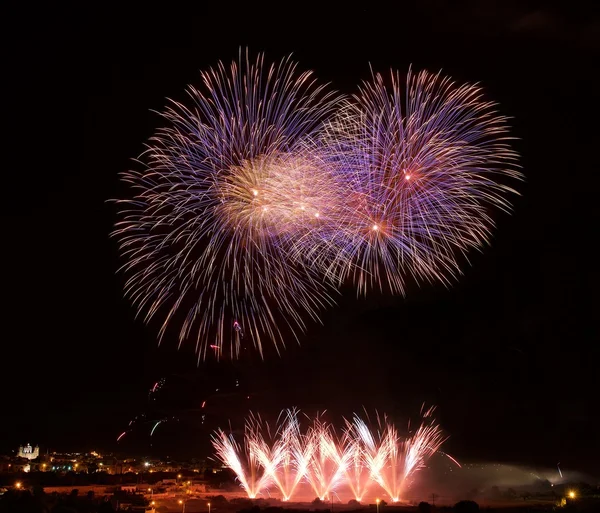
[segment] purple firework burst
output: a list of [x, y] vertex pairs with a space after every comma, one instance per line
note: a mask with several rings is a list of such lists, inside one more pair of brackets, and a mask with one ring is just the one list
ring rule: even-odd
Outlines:
[[328, 156], [330, 165], [345, 182], [346, 201], [337, 222], [340, 233], [331, 258], [319, 261], [326, 275], [339, 284], [350, 278], [363, 294], [373, 287], [404, 294], [406, 278], [411, 276], [418, 281], [447, 281], [460, 273], [460, 257], [473, 248], [480, 248], [487, 242], [493, 225], [490, 208], [511, 209], [506, 197], [516, 192], [509, 183], [522, 177], [517, 164], [517, 154], [511, 149], [506, 118], [495, 113], [495, 104], [485, 101], [481, 89], [473, 85], [458, 85], [446, 78], [423, 71], [417, 74], [408, 73], [405, 89], [398, 74], [392, 73], [389, 82], [379, 73], [361, 87], [358, 94], [347, 100], [316, 142]]
[[153, 136], [140, 160], [143, 169], [125, 172], [122, 179], [132, 185], [136, 193], [134, 199], [119, 201], [121, 218], [113, 234], [118, 238], [127, 276], [126, 292], [147, 321], [156, 316], [162, 318], [161, 339], [170, 323], [179, 328], [179, 340], [195, 339], [198, 358], [204, 358], [211, 346], [219, 357], [223, 351], [237, 357], [244, 337], [262, 353], [263, 340], [282, 346], [285, 328], [294, 335], [305, 328], [305, 318], [317, 319], [321, 307], [331, 303], [330, 288], [315, 276], [316, 271], [290, 264], [288, 237], [304, 226], [307, 231], [319, 220], [319, 211], [332, 201], [316, 160], [297, 151], [300, 140], [317, 130], [334, 109], [339, 98], [317, 83], [310, 72], [299, 72], [295, 63], [288, 58], [269, 66], [262, 55], [252, 62], [247, 52], [229, 67], [222, 64], [202, 74], [202, 88], [189, 87], [190, 105], [173, 102], [162, 115], [169, 124]]

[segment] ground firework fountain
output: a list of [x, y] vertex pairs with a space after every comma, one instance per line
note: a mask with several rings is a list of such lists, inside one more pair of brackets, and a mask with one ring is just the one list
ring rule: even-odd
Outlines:
[[418, 429], [406, 436], [401, 436], [395, 426], [383, 418], [376, 429], [372, 429], [364, 420], [357, 416], [351, 421], [346, 421], [346, 426], [341, 436], [337, 436], [335, 430], [319, 416], [308, 421], [308, 428], [303, 432], [297, 409], [284, 412], [277, 428], [272, 433], [267, 423], [262, 422], [259, 417], [251, 416], [246, 424], [243, 446], [219, 429], [212, 438], [218, 460], [235, 472], [241, 486], [250, 498], [254, 498], [270, 489], [278, 489], [284, 501], [309, 493], [323, 500], [330, 499], [334, 492], [348, 493], [359, 502], [372, 490], [381, 489], [395, 502], [400, 501], [416, 472], [424, 466], [428, 458], [438, 451], [445, 438], [439, 426], [432, 418], [430, 408], [423, 416], [423, 420]]

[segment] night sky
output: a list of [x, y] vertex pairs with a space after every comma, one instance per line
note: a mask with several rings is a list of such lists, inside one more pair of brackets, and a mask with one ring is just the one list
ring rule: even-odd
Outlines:
[[[250, 407], [272, 413], [280, 407], [297, 406], [310, 411], [327, 409], [336, 417], [363, 409], [385, 411], [399, 419], [414, 417], [423, 402], [437, 405], [438, 418], [450, 437], [445, 450], [464, 460], [501, 461], [575, 469], [600, 474], [600, 402], [598, 306], [598, 149], [600, 145], [597, 110], [600, 51], [600, 17], [595, 12], [540, 8], [519, 1], [463, 3], [459, 10], [446, 1], [426, 1], [391, 12], [366, 1], [363, 9], [324, 10], [316, 4], [290, 4], [288, 12], [270, 12], [259, 7], [131, 12], [100, 7], [73, 11], [58, 7], [9, 12], [5, 17], [9, 37], [5, 45], [3, 116], [2, 281], [0, 375], [2, 390], [0, 450], [7, 451], [29, 441], [51, 449], [116, 449], [115, 439], [133, 415], [146, 409], [149, 388], [162, 376], [176, 387], [161, 400], [182, 419], [169, 442], [194, 447], [206, 431], [193, 432], [188, 421], [210, 391], [238, 380], [251, 400], [223, 402], [218, 418], [240, 416]], [[184, 101], [186, 84], [199, 82], [199, 70], [236, 58], [240, 45], [275, 61], [291, 53], [300, 66], [347, 94], [374, 70], [441, 69], [458, 81], [479, 82], [511, 121], [526, 178], [512, 216], [498, 215], [491, 247], [471, 255], [462, 277], [449, 290], [439, 285], [409, 289], [406, 298], [384, 296], [358, 300], [351, 289], [323, 317], [323, 325], [312, 324], [298, 347], [292, 340], [282, 357], [270, 354], [265, 362], [249, 354], [237, 363], [197, 364], [192, 348], [179, 350], [173, 337], [157, 348], [157, 324], [143, 325], [123, 295], [116, 242], [108, 237], [116, 216], [110, 199], [128, 194], [117, 180], [162, 121], [153, 111], [165, 107], [167, 97]]]

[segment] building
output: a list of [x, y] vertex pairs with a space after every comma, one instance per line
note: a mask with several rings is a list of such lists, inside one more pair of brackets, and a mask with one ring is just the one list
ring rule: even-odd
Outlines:
[[19, 446], [18, 455], [16, 455], [20, 458], [24, 458], [30, 460], [35, 459], [39, 457], [39, 445], [34, 448], [29, 443], [24, 446]]

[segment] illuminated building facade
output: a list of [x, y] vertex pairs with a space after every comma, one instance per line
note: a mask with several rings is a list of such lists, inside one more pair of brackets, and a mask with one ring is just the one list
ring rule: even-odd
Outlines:
[[24, 446], [19, 446], [18, 455], [19, 458], [23, 458], [31, 460], [38, 458], [39, 454], [39, 445], [34, 448], [29, 443]]

